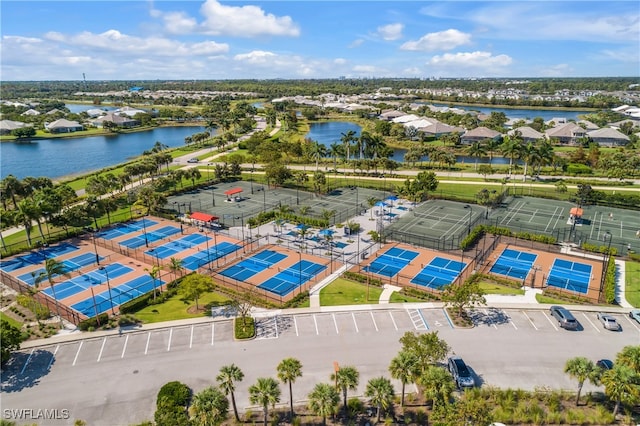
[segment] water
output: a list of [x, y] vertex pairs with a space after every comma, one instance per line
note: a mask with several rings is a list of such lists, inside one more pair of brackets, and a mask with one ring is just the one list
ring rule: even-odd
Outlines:
[[185, 137], [204, 131], [204, 126], [186, 126], [184, 127], [161, 127], [148, 131], [110, 136], [99, 136], [63, 139], [45, 139], [26, 143], [4, 142], [0, 143], [0, 177], [3, 178], [11, 174], [21, 179], [27, 176], [57, 178], [89, 172], [122, 163], [142, 154], [143, 151], [151, 149], [157, 140], [170, 147], [183, 146]]
[[435, 103], [429, 103], [419, 102], [422, 104], [429, 104], [440, 107], [453, 107], [467, 111], [478, 111], [484, 114], [489, 114], [492, 112], [503, 112], [508, 118], [517, 120], [521, 119], [532, 120], [537, 117], [541, 117], [545, 122], [556, 118], [564, 118], [567, 120], [580, 120], [579, 115], [583, 115], [593, 113], [593, 111], [585, 111], [547, 110], [525, 109], [509, 109], [497, 107], [463, 106]]
[[[342, 134], [352, 130], [356, 133], [355, 137], [360, 137], [361, 127], [355, 123], [347, 122], [327, 122], [325, 123], [310, 123], [310, 131], [304, 136], [325, 145], [328, 148], [333, 142], [342, 145], [341, 138]], [[394, 149], [394, 154], [389, 158], [395, 161], [403, 163], [407, 149]], [[456, 157], [457, 162], [469, 164], [475, 164], [476, 160], [475, 157], [461, 155]], [[509, 164], [509, 159], [497, 156], [495, 154], [490, 164], [497, 165]], [[489, 164], [489, 157], [482, 157], [477, 159], [478, 164]], [[423, 163], [429, 161], [428, 155], [422, 158]], [[356, 159], [356, 154], [352, 154], [351, 157]]]

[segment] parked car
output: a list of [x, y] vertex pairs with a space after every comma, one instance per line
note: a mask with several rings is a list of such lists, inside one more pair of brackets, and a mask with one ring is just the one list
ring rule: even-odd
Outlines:
[[596, 362], [596, 367], [597, 367], [603, 370], [609, 370], [613, 368], [613, 363], [611, 360], [607, 359], [601, 359]]
[[453, 355], [455, 356], [448, 358], [448, 368], [453, 377], [459, 389], [473, 387], [475, 384], [475, 382], [471, 372], [461, 357]]
[[633, 310], [629, 312], [629, 317], [639, 323], [640, 323], [640, 309], [633, 309]]
[[197, 163], [200, 161], [196, 158], [192, 158], [187, 161], [189, 163]]
[[550, 314], [557, 320], [561, 328], [570, 330], [574, 330], [578, 329], [579, 323], [575, 318], [570, 311], [561, 306], [551, 306], [550, 310]]
[[598, 313], [597, 314], [597, 318], [602, 324], [605, 329], [612, 331], [619, 331], [621, 327], [619, 323], [617, 322], [616, 318], [611, 315], [604, 313], [600, 312]]

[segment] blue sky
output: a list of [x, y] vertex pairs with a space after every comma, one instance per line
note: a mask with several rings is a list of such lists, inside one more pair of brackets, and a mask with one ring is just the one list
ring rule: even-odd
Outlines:
[[437, 1], [217, 1], [25, 1], [3, 0], [0, 4], [1, 22], [1, 80], [80, 80], [85, 72], [87, 80], [186, 79], [390, 77], [546, 77], [640, 76], [640, 8], [637, 1]]

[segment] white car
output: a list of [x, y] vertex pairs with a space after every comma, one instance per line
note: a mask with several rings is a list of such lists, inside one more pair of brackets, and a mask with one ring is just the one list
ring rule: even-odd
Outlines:
[[604, 313], [599, 312], [601, 313], [597, 313], [597, 318], [602, 324], [605, 329], [613, 331], [619, 331], [620, 329], [620, 325], [615, 318], [611, 315]]
[[639, 323], [640, 323], [640, 309], [634, 309], [629, 312], [629, 317]]
[[196, 158], [192, 158], [187, 161], [189, 163], [197, 163], [200, 161]]

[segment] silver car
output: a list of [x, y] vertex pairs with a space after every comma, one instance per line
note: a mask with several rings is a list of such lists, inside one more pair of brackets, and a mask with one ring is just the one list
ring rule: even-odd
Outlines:
[[639, 323], [640, 323], [640, 309], [633, 309], [633, 310], [629, 312], [629, 317]]
[[615, 318], [611, 315], [604, 313], [599, 312], [598, 314], [597, 312], [597, 318], [602, 324], [605, 329], [613, 331], [619, 331], [620, 329], [620, 325]]

